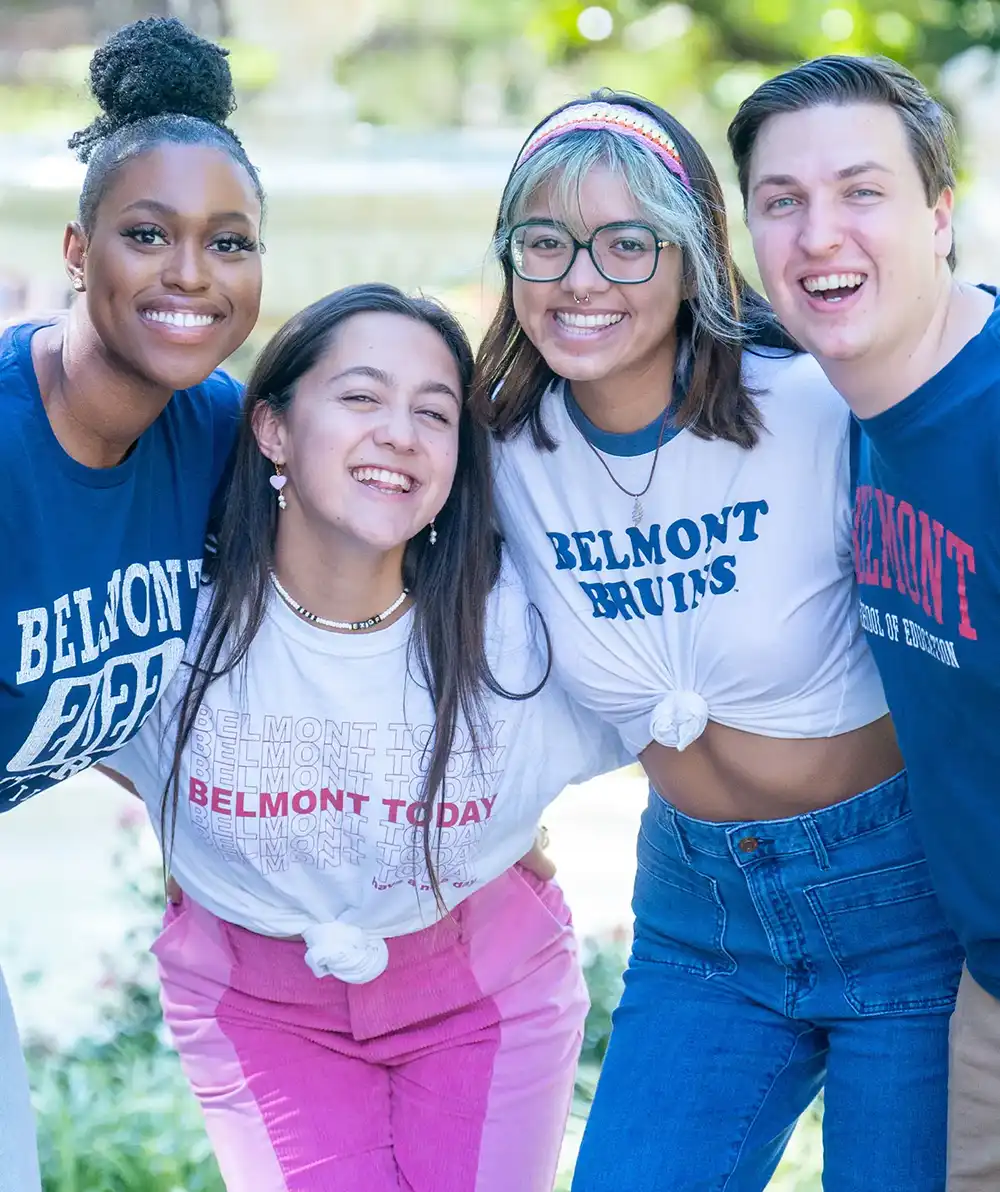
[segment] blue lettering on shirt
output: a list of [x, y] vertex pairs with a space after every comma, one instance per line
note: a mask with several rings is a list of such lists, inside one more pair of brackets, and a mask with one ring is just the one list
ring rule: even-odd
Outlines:
[[[760, 537], [760, 521], [769, 513], [766, 500], [742, 501], [696, 518], [681, 517], [669, 523], [654, 522], [646, 529], [632, 525], [617, 533], [609, 529], [546, 532], [554, 551], [555, 570], [602, 574], [602, 579], [582, 578], [577, 581], [591, 603], [595, 618], [631, 620], [663, 616], [666, 612], [685, 613], [696, 609], [707, 595], [721, 596], [736, 589], [736, 557], [732, 554], [718, 554], [700, 566], [695, 560], [711, 553], [716, 546], [730, 541], [753, 542]], [[641, 579], [612, 578], [608, 572], [629, 572], [649, 567], [666, 568], [672, 563], [695, 562], [695, 566]]]

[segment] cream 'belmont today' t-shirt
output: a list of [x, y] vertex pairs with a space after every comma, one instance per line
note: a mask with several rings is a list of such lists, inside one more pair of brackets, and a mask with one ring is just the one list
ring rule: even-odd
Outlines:
[[[883, 689], [861, 628], [853, 567], [848, 408], [811, 357], [765, 352], [744, 354], [744, 376], [757, 397], [765, 428], [753, 450], [679, 430], [666, 436], [653, 470], [659, 422], [631, 435], [607, 434], [587, 420], [562, 381], [550, 387], [542, 401], [541, 418], [558, 445], [554, 452], [539, 451], [527, 431], [495, 446], [497, 496], [506, 547], [551, 629], [556, 673], [579, 702], [618, 726], [628, 750], [637, 754], [653, 741], [682, 750], [701, 734], [709, 721], [772, 737], [831, 737], [867, 724], [887, 713]], [[640, 523], [633, 523], [633, 494], [644, 490]]]
[[[427, 748], [433, 721], [431, 702], [409, 651], [413, 611], [384, 629], [359, 634], [333, 633], [302, 621], [274, 593], [245, 665], [210, 685], [182, 757], [178, 811], [170, 868], [185, 893], [225, 921], [271, 936], [304, 935], [313, 971], [359, 982], [381, 973], [386, 957], [384, 938], [414, 932], [439, 918], [423, 857], [421, 800]], [[629, 762], [615, 732], [573, 703], [554, 680], [529, 700], [510, 700], [489, 694], [478, 754], [473, 751], [467, 726], [460, 723], [443, 798], [437, 798], [434, 823], [441, 829], [435, 870], [449, 909], [509, 868], [531, 847], [540, 813], [565, 787]], [[536, 686], [545, 670], [544, 637], [519, 580], [505, 569], [489, 601], [486, 644], [494, 675], [507, 691], [522, 693]], [[158, 832], [162, 794], [173, 756], [178, 706], [190, 671], [183, 665], [135, 739], [108, 763], [135, 784]], [[200, 613], [202, 617], [211, 592], [205, 588]], [[187, 655], [196, 649], [197, 629]]]

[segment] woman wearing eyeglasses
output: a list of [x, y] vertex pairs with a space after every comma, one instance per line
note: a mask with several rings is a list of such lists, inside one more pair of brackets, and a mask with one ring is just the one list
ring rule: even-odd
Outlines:
[[652, 788], [638, 843], [634, 942], [623, 995], [573, 1185], [575, 1192], [722, 1189], [755, 1192], [766, 1187], [799, 1115], [825, 1085], [825, 1181], [839, 1192], [931, 1192], [944, 1186], [948, 1020], [960, 972], [960, 951], [938, 908], [909, 814], [905, 775], [878, 677], [861, 633], [853, 579], [849, 417], [813, 360], [787, 343], [731, 261], [720, 185], [702, 149], [678, 122], [647, 100], [606, 91], [562, 107], [534, 130], [518, 157], [502, 197], [495, 238], [505, 289], [478, 359], [477, 407], [496, 432], [499, 505], [508, 548], [551, 628], [557, 675], [580, 701], [612, 722], [646, 769]]

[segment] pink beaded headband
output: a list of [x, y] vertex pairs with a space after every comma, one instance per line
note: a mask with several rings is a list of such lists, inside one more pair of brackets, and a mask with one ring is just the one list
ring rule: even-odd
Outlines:
[[690, 190], [691, 186], [688, 174], [672, 141], [665, 131], [655, 120], [629, 105], [601, 102], [588, 102], [573, 105], [560, 111], [543, 123], [524, 146], [515, 165], [516, 170], [544, 145], [565, 133], [582, 129], [596, 130], [609, 129], [629, 137], [655, 152], [673, 174]]

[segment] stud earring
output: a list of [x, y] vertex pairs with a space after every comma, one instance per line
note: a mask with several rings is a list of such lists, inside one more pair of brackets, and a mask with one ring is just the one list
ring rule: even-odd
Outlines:
[[438, 537], [433, 518], [430, 524], [429, 542], [431, 546], [435, 545]]
[[277, 502], [280, 510], [285, 510], [287, 507], [287, 502], [282, 490], [287, 482], [287, 478], [283, 473], [281, 464], [275, 463], [274, 466], [275, 470], [274, 474], [269, 477], [269, 482], [271, 486], [277, 493]]

